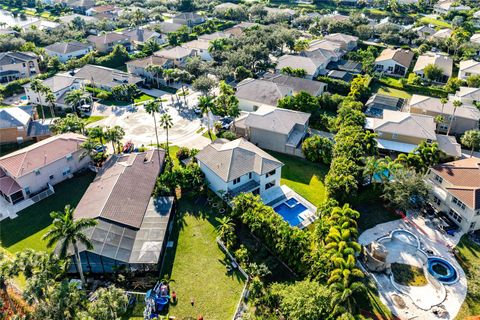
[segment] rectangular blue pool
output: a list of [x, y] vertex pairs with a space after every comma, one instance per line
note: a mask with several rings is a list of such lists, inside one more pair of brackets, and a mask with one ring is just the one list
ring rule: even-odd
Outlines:
[[278, 213], [286, 221], [292, 226], [296, 226], [304, 220], [299, 216], [303, 212], [307, 210], [307, 207], [300, 203], [294, 198], [290, 198], [284, 202], [274, 208], [274, 211]]

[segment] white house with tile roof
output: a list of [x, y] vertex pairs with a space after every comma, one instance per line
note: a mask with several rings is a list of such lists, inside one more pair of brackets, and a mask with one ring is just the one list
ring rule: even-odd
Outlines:
[[465, 80], [469, 77], [471, 76], [475, 76], [480, 75], [480, 62], [472, 59], [469, 60], [461, 61], [459, 67], [459, 78]]
[[450, 56], [431, 52], [428, 52], [419, 56], [413, 68], [413, 72], [422, 78], [425, 78], [424, 69], [429, 65], [434, 65], [442, 71], [442, 75], [439, 79], [435, 79], [436, 82], [440, 82], [444, 83], [448, 81], [448, 79], [452, 76], [453, 70], [453, 60]]

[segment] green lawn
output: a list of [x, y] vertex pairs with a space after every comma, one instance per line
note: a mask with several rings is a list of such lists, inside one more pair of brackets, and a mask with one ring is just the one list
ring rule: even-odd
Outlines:
[[431, 24], [441, 28], [452, 28], [452, 25], [449, 23], [445, 21], [439, 20], [429, 17], [422, 17], [419, 21], [422, 23], [427, 24]]
[[462, 320], [470, 316], [480, 315], [480, 274], [480, 246], [471, 241], [467, 236], [463, 236], [460, 242], [455, 249], [459, 251], [458, 259], [467, 276], [468, 284], [468, 290], [466, 299], [462, 305], [460, 310], [455, 319]]
[[411, 94], [403, 90], [401, 90], [389, 87], [388, 87], [377, 82], [372, 85], [372, 94], [377, 93], [391, 96], [405, 99], [409, 99], [411, 96]]
[[139, 103], [151, 100], [153, 100], [156, 98], [152, 96], [144, 93], [138, 97], [134, 99], [134, 103]]
[[268, 152], [283, 163], [281, 184], [285, 184], [303, 197], [310, 201], [313, 205], [318, 206], [326, 199], [326, 191], [323, 180], [329, 169], [327, 166], [310, 162], [304, 159], [298, 157], [272, 152]]
[[0, 222], [0, 239], [2, 247], [13, 253], [29, 248], [39, 251], [44, 250], [51, 251], [52, 249], [47, 249], [45, 241], [41, 240], [42, 236], [49, 230], [52, 220], [49, 212], [63, 210], [64, 206], [68, 204], [76, 206], [94, 177], [94, 173], [89, 171], [54, 186], [56, 193], [40, 202], [25, 209], [18, 213], [18, 217], [12, 220], [7, 219]]
[[105, 116], [91, 116], [89, 117], [84, 119], [84, 124], [87, 125], [91, 123], [93, 123], [101, 120], [107, 117]]
[[[211, 137], [212, 141], [216, 140], [217, 138], [216, 134], [212, 131], [214, 130], [210, 130], [211, 133]], [[206, 131], [201, 135], [204, 137], [210, 139], [210, 134], [209, 136], [208, 130]]]
[[[196, 319], [200, 314], [206, 319], [230, 319], [233, 315], [244, 285], [244, 279], [240, 273], [227, 274], [225, 264], [225, 255], [216, 243], [216, 213], [205, 204], [205, 198], [193, 197], [188, 195], [179, 200], [174, 230], [170, 239], [174, 241], [174, 246], [167, 249], [163, 269], [163, 275], [169, 275], [174, 281], [171, 285], [172, 290], [176, 291], [179, 303], [170, 306], [169, 314], [179, 319]], [[191, 299], [194, 299], [194, 306], [190, 305]]]

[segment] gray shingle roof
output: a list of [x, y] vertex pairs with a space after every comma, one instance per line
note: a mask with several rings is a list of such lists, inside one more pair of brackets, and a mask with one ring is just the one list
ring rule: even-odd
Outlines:
[[58, 42], [53, 44], [46, 47], [45, 48], [46, 50], [57, 53], [61, 54], [65, 54], [74, 52], [87, 49], [91, 47], [91, 45], [86, 44], [78, 42]]
[[265, 114], [254, 113], [250, 113], [247, 117], [245, 121], [245, 125], [249, 127], [253, 127], [285, 135], [289, 133], [294, 128], [296, 124], [305, 125], [308, 121], [311, 114], [302, 112], [278, 108], [276, 108]]
[[253, 144], [242, 138], [233, 141], [229, 141], [224, 139], [218, 139], [207, 146], [197, 154], [196, 158], [205, 165], [217, 175], [225, 182], [231, 181], [248, 173], [254, 172], [260, 175], [265, 174], [282, 166], [281, 162]]
[[34, 53], [26, 52], [2, 52], [4, 53], [0, 53], [0, 66], [8, 65], [12, 64], [23, 63], [29, 61], [38, 59], [38, 58]]
[[317, 95], [320, 91], [320, 93], [326, 88], [327, 84], [317, 81], [296, 77], [291, 76], [282, 74], [266, 74], [264, 79], [271, 81], [277, 84], [292, 88], [293, 92], [297, 93], [303, 91], [307, 92], [312, 95]]
[[254, 79], [249, 78], [244, 80], [238, 84], [236, 90], [237, 90], [235, 95], [240, 99], [244, 99], [257, 102], [268, 105], [275, 106], [277, 105], [278, 100], [292, 93], [292, 88], [275, 83], [271, 81], [266, 80]]
[[0, 129], [16, 127], [21, 126], [26, 126], [31, 118], [30, 114], [23, 110], [17, 107], [13, 107], [9, 108], [0, 108]]
[[84, 79], [89, 82], [93, 81], [96, 85], [100, 85], [108, 87], [112, 87], [123, 84], [127, 83], [132, 84], [136, 84], [142, 81], [140, 77], [129, 74], [118, 70], [100, 66], [87, 64], [76, 72], [75, 76]]

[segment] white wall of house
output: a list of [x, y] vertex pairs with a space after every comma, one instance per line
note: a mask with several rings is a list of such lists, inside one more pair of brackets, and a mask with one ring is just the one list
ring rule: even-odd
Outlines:
[[[397, 65], [402, 66], [393, 60], [384, 60], [386, 61], [376, 62], [375, 64], [375, 68], [380, 71], [387, 73], [393, 73], [395, 69], [396, 64]], [[382, 68], [381, 70], [376, 68], [378, 67], [376, 66], [381, 66]], [[408, 66], [406, 69], [408, 70]]]
[[264, 106], [269, 107], [277, 107], [271, 105], [259, 103], [260, 102], [252, 101], [247, 99], [239, 98], [239, 109], [244, 111], [253, 112], [258, 110], [259, 108]]
[[46, 50], [46, 52], [49, 56], [58, 57], [59, 61], [63, 63], [73, 58], [78, 58], [83, 56], [90, 52], [92, 50], [92, 46], [84, 49], [64, 54]]
[[[25, 87], [25, 92], [29, 102], [40, 105], [49, 105], [46, 101], [46, 95], [41, 93], [38, 93], [34, 91], [29, 87]], [[82, 89], [83, 85], [81, 81], [76, 81], [70, 86], [57, 91], [53, 93], [57, 99], [59, 97], [66, 92], [69, 92], [73, 90], [77, 90]]]
[[[25, 199], [29, 197], [26, 192], [28, 187], [30, 193], [36, 193], [47, 188], [47, 183], [54, 185], [69, 178], [70, 175], [82, 169], [87, 167], [90, 161], [90, 156], [81, 157], [83, 150], [78, 150], [69, 157], [66, 156], [46, 165], [38, 170], [38, 174], [34, 171], [26, 174], [16, 179], [17, 183], [22, 187]], [[71, 171], [68, 173], [68, 169]]]
[[468, 70], [464, 70], [460, 69], [459, 72], [459, 78], [463, 80], [465, 80], [469, 77], [475, 75], [480, 75], [480, 73], [472, 72], [467, 69]]

